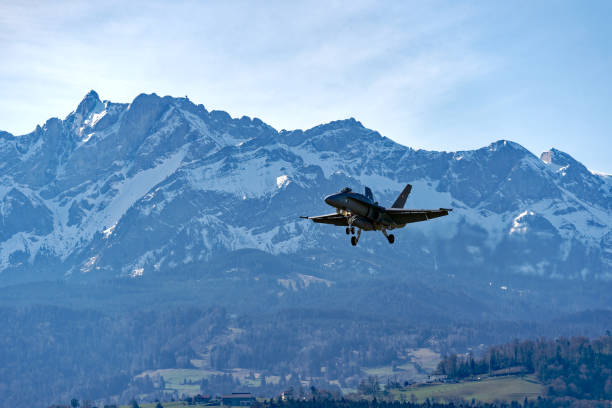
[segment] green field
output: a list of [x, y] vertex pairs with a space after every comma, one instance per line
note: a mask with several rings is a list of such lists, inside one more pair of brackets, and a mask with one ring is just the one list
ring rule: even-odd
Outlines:
[[[220, 374], [221, 372], [199, 369], [160, 369], [145, 372], [140, 374], [139, 376], [149, 375], [154, 381], [157, 376], [163, 376], [165, 383], [165, 391], [176, 391], [180, 394], [194, 395], [200, 392], [200, 383], [203, 377], [207, 377], [213, 374]], [[186, 379], [187, 384], [184, 384]], [[193, 384], [189, 384], [190, 381]]]
[[394, 374], [394, 371], [392, 366], [380, 366], [382, 367], [377, 367], [363, 368], [362, 371], [369, 375], [376, 376], [390, 376]]
[[405, 378], [409, 378], [413, 381], [418, 382], [424, 381], [428, 375], [434, 372], [440, 360], [440, 355], [428, 348], [410, 349], [404, 357], [406, 361], [394, 367], [390, 365], [386, 366], [372, 367], [363, 367], [362, 371], [368, 375], [383, 377], [391, 377], [398, 374]]
[[432, 373], [436, 370], [437, 366], [441, 359], [440, 354], [435, 352], [430, 349], [426, 348], [421, 348], [419, 349], [415, 349], [409, 352], [409, 356], [413, 362], [419, 364], [423, 370], [424, 370], [428, 373]]
[[[261, 386], [262, 378], [249, 378], [251, 371], [237, 368], [230, 371], [220, 371], [194, 368], [196, 369], [165, 369], [151, 370], [140, 373], [137, 377], [141, 377], [147, 375], [151, 378], [155, 385], [158, 386], [159, 378], [163, 377], [165, 384], [164, 391], [169, 392], [177, 391], [179, 395], [185, 394], [193, 396], [200, 393], [200, 384], [203, 378], [207, 378], [213, 375], [230, 374], [236, 379], [246, 386], [251, 387], [257, 387]], [[280, 377], [270, 376], [265, 378], [268, 383], [279, 383]], [[260, 375], [255, 373], [258, 377]]]
[[532, 399], [544, 394], [545, 390], [543, 385], [536, 380], [532, 376], [520, 377], [507, 377], [485, 378], [479, 381], [473, 381], [454, 384], [446, 384], [424, 385], [406, 389], [405, 391], [394, 391], [394, 398], [410, 401], [412, 394], [421, 402], [428, 398], [431, 399], [448, 401], [462, 399], [469, 401], [473, 399], [479, 400], [485, 402], [491, 402], [497, 400], [501, 400], [510, 401], [514, 400], [522, 402], [525, 397]]

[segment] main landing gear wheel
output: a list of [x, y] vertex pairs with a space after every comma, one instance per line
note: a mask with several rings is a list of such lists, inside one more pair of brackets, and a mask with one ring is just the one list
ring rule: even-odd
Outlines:
[[345, 229], [347, 235], [349, 235], [351, 231], [349, 227], [347, 227], [346, 230]]
[[[354, 246], [356, 246], [360, 238], [361, 234], [361, 230], [360, 228], [357, 232], [357, 234], [352, 236], [351, 239], [351, 244]], [[350, 228], [354, 230], [354, 227], [352, 227]]]
[[355, 228], [353, 227], [351, 227], [351, 233], [354, 234], [355, 234]]
[[390, 244], [393, 244], [394, 242], [394, 235], [392, 234], [388, 234], [386, 230], [387, 229], [382, 229], [382, 232], [383, 234], [387, 239]]

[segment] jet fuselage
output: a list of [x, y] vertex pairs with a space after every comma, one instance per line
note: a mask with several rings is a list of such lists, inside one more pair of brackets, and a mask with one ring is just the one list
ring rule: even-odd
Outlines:
[[339, 213], [351, 215], [349, 224], [365, 230], [378, 230], [391, 227], [392, 220], [385, 219], [385, 208], [379, 205], [370, 198], [362, 194], [346, 189], [342, 191], [325, 197], [325, 202], [329, 205], [336, 208]]

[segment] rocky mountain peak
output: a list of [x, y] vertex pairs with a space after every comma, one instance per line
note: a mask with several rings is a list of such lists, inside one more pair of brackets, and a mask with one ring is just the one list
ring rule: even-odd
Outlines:
[[306, 133], [315, 134], [333, 131], [339, 131], [358, 130], [362, 130], [366, 129], [360, 122], [353, 118], [347, 118], [349, 119], [338, 120], [316, 126], [306, 131]]
[[493, 152], [510, 151], [518, 152], [522, 152], [532, 154], [528, 150], [518, 143], [509, 140], [501, 139], [490, 144], [486, 149]]
[[74, 111], [67, 116], [63, 121], [65, 126], [74, 137], [81, 138], [86, 130], [93, 127], [100, 118], [104, 116], [105, 110], [105, 106], [101, 101], [98, 94], [94, 90], [90, 90], [85, 96]]
[[83, 117], [87, 117], [101, 102], [99, 96], [96, 91], [90, 90], [79, 104], [75, 112], [83, 116]]
[[540, 159], [545, 163], [551, 165], [555, 165], [561, 167], [568, 166], [574, 164], [579, 164], [573, 157], [566, 153], [561, 151], [554, 148], [552, 148], [549, 150], [544, 152], [540, 155]]
[[549, 151], [543, 152], [540, 156], [541, 161], [546, 164], [551, 170], [564, 177], [570, 176], [575, 177], [580, 177], [593, 178], [594, 175], [581, 163], [568, 154], [552, 147]]

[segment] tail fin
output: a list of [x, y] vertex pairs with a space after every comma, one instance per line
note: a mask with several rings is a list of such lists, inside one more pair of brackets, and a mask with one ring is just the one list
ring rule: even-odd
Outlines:
[[370, 188], [366, 186], [365, 189], [365, 194], [366, 198], [371, 199], [369, 200], [374, 201], [374, 199], [373, 194]]
[[412, 187], [410, 184], [407, 184], [403, 191], [401, 193], [393, 204], [391, 208], [403, 208], [408, 197], [411, 191]]

